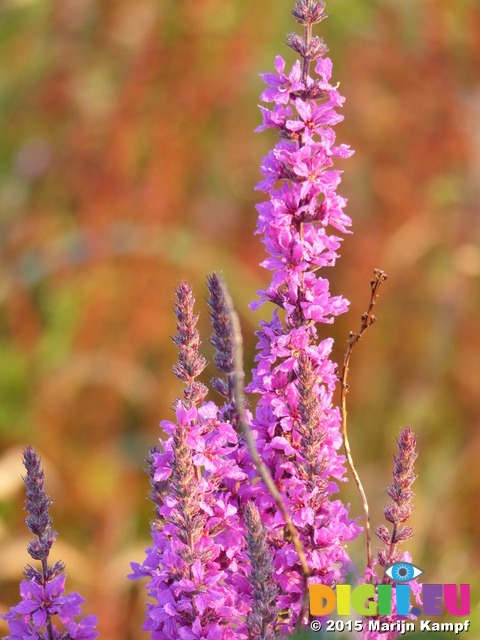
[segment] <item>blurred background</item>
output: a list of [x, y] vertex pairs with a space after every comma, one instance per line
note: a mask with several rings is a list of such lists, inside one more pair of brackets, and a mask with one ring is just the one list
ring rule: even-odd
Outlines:
[[[257, 266], [264, 254], [255, 230], [260, 161], [275, 141], [273, 132], [252, 133], [262, 119], [256, 105], [263, 85], [257, 73], [271, 70], [278, 52], [293, 64], [294, 55], [284, 44], [285, 34], [297, 29], [285, 0], [2, 0], [0, 27], [0, 119], [2, 128], [0, 158], [0, 613], [17, 603], [29, 534], [24, 523], [21, 451], [29, 442], [42, 454], [48, 492], [55, 500], [51, 510], [59, 536], [51, 556], [67, 562], [67, 588], [86, 596], [85, 613], [98, 613], [102, 640], [141, 640], [144, 586], [124, 579], [131, 560], [142, 561], [152, 513], [143, 458], [161, 434], [157, 422], [171, 416], [171, 403], [181, 389], [171, 370], [176, 358], [172, 304], [174, 287], [183, 277], [195, 286], [205, 356], [212, 362], [205, 276], [215, 269], [224, 273], [242, 318], [247, 370], [253, 365], [256, 326], [272, 309], [251, 313], [246, 306], [271, 276]], [[349, 427], [352, 450], [370, 500], [373, 527], [383, 521], [384, 489], [390, 481], [399, 426], [413, 425], [419, 440], [412, 554], [414, 563], [425, 570], [424, 581], [472, 584], [472, 623], [479, 632], [480, 518], [480, 6], [477, 0], [330, 0], [331, 16], [315, 31], [324, 37], [334, 63], [334, 76], [347, 100], [336, 138], [357, 150], [353, 158], [336, 165], [346, 171], [340, 193], [347, 196], [355, 233], [344, 241], [341, 259], [330, 273], [332, 292], [351, 299], [351, 311], [320, 332], [335, 337], [335, 359], [341, 363], [349, 331], [356, 330], [369, 299], [369, 281], [376, 266], [389, 273], [376, 308], [378, 321], [362, 340], [352, 359], [349, 400]], [[360, 516], [360, 501], [350, 481], [340, 494]], [[352, 556], [364, 567], [364, 538], [351, 545]], [[211, 365], [204, 380], [215, 374]]]

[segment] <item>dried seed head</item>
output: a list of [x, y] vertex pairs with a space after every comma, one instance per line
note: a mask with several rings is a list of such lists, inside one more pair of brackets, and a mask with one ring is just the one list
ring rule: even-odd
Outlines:
[[292, 14], [299, 23], [305, 25], [318, 23], [327, 17], [327, 14], [325, 10], [325, 3], [306, 0], [300, 0], [292, 10]]
[[304, 39], [304, 38], [294, 33], [287, 35], [288, 45], [304, 59], [310, 61], [316, 60], [326, 54], [328, 50], [322, 39], [317, 36], [313, 37], [308, 44]]

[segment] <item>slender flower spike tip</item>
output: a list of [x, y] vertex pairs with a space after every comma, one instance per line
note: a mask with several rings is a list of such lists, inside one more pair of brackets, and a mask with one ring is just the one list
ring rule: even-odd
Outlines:
[[224, 374], [225, 378], [215, 377], [211, 380], [212, 387], [227, 401], [223, 412], [232, 423], [238, 423], [238, 416], [236, 416], [235, 403], [234, 358], [233, 354], [234, 348], [234, 340], [227, 307], [222, 292], [217, 274], [213, 273], [207, 280], [207, 284], [210, 295], [208, 302], [211, 310], [210, 314], [213, 332], [210, 342], [215, 349], [214, 362], [219, 372]]
[[[225, 484], [230, 492], [230, 503], [237, 507], [241, 508], [243, 503], [249, 500], [257, 490], [256, 486], [252, 482], [257, 476], [257, 471], [251, 459], [242, 434], [241, 420], [236, 401], [236, 376], [240, 377], [243, 385], [244, 373], [243, 369], [236, 370], [234, 354], [235, 348], [235, 339], [228, 307], [222, 287], [226, 284], [214, 273], [206, 280], [210, 296], [208, 301], [211, 311], [210, 315], [213, 332], [210, 341], [215, 350], [214, 361], [219, 372], [224, 374], [224, 377], [217, 376], [211, 379], [211, 386], [226, 400], [220, 411], [220, 419], [224, 422], [231, 424], [237, 434], [238, 444], [232, 445], [226, 456], [227, 460], [232, 459], [234, 466], [238, 466], [251, 482], [226, 480]], [[251, 421], [251, 413], [247, 410], [245, 417], [247, 421]]]
[[[187, 409], [203, 401], [208, 391], [205, 385], [194, 379], [205, 369], [206, 361], [199, 353], [200, 339], [196, 326], [199, 317], [194, 314], [194, 306], [195, 300], [192, 290], [185, 281], [182, 281], [176, 291], [176, 300], [174, 306], [174, 310], [177, 320], [177, 332], [173, 339], [179, 351], [178, 359], [174, 367], [174, 372], [177, 378], [186, 384], [183, 390], [184, 401], [177, 400], [174, 406], [176, 410], [179, 402]], [[151, 448], [149, 457], [145, 459], [147, 466], [146, 470], [150, 477], [151, 489], [149, 497], [155, 505], [155, 513], [158, 518], [169, 484], [169, 478], [171, 471], [169, 466], [172, 459], [172, 455], [169, 441], [163, 453], [157, 444]], [[162, 527], [159, 520], [152, 523], [153, 527], [161, 530]], [[160, 463], [167, 469], [167, 473], [157, 471]]]
[[380, 566], [384, 568], [403, 559], [401, 552], [397, 549], [397, 545], [413, 538], [413, 531], [411, 527], [403, 525], [409, 518], [413, 510], [411, 501], [414, 494], [411, 487], [417, 477], [414, 472], [414, 463], [418, 455], [416, 451], [416, 437], [410, 426], [400, 430], [400, 436], [397, 443], [399, 453], [394, 458], [395, 462], [392, 483], [388, 486], [387, 493], [392, 501], [384, 509], [385, 519], [392, 524], [391, 534], [385, 525], [380, 525], [375, 532], [385, 545], [378, 553], [378, 561]]
[[177, 377], [186, 384], [183, 393], [187, 407], [194, 406], [204, 400], [208, 390], [203, 384], [194, 379], [205, 369], [206, 361], [199, 353], [200, 340], [196, 326], [198, 318], [193, 311], [195, 300], [191, 289], [186, 282], [182, 281], [176, 291], [177, 299], [174, 309], [177, 320], [177, 333], [173, 339], [179, 350], [178, 360], [174, 367], [174, 372]]
[[95, 628], [98, 617], [91, 615], [75, 622], [75, 617], [81, 615], [80, 604], [86, 601], [77, 593], [65, 594], [65, 567], [61, 561], [49, 566], [48, 559], [52, 545], [55, 541], [57, 533], [51, 529], [52, 519], [49, 514], [49, 508], [52, 502], [44, 490], [44, 474], [39, 456], [32, 447], [26, 447], [23, 462], [27, 472], [24, 480], [27, 490], [27, 497], [25, 507], [29, 514], [26, 519], [26, 524], [35, 537], [28, 546], [28, 553], [33, 559], [41, 562], [41, 572], [28, 564], [24, 572], [27, 579], [20, 584], [21, 603], [11, 608], [9, 613], [1, 616], [8, 621], [10, 634], [4, 640], [23, 640], [30, 638], [45, 640], [94, 640], [99, 635]]
[[[332, 323], [335, 316], [347, 311], [348, 303], [343, 297], [330, 295], [328, 280], [319, 276], [320, 268], [334, 266], [341, 240], [330, 228], [347, 234], [352, 221], [342, 212], [347, 201], [336, 192], [342, 173], [333, 168], [334, 159], [350, 157], [353, 152], [345, 145], [336, 145], [334, 127], [343, 118], [337, 111], [345, 100], [331, 83], [332, 64], [322, 40], [312, 34], [312, 26], [326, 18], [325, 3], [312, 0], [299, 0], [291, 13], [304, 30], [303, 36], [289, 34], [287, 43], [300, 57], [289, 71], [280, 55], [275, 60], [276, 72], [262, 75], [267, 87], [260, 97], [265, 103], [274, 103], [272, 108], [261, 107], [264, 122], [257, 130], [275, 129], [281, 138], [262, 163], [263, 179], [256, 188], [268, 194], [268, 200], [258, 205], [257, 233], [261, 234], [268, 256], [261, 265], [274, 273], [268, 289], [259, 291], [259, 300], [250, 306], [254, 309], [269, 301], [277, 306], [270, 321], [261, 323], [253, 381], [246, 390], [261, 395], [253, 424], [259, 450], [283, 496], [307, 557], [310, 573], [309, 581], [334, 585], [344, 577], [351, 563], [345, 550], [345, 543], [357, 536], [361, 529], [348, 517], [347, 507], [331, 496], [338, 490], [336, 482], [345, 481], [344, 457], [337, 454], [342, 442], [338, 407], [333, 406], [332, 397], [337, 380], [334, 365], [330, 358], [333, 340], [318, 340], [317, 323]], [[284, 525], [284, 520], [270, 496], [266, 493], [256, 503], [276, 549], [274, 562], [276, 577], [280, 586], [279, 605], [287, 614], [283, 617], [282, 634], [290, 633], [305, 612], [305, 575]]]
[[[394, 456], [395, 463], [392, 482], [387, 489], [387, 493], [392, 500], [384, 509], [385, 518], [392, 526], [392, 532], [384, 525], [378, 526], [375, 532], [385, 546], [378, 550], [378, 564], [385, 570], [391, 565], [401, 562], [410, 564], [412, 559], [407, 551], [402, 552], [398, 549], [398, 545], [412, 538], [414, 534], [412, 527], [404, 526], [413, 511], [412, 498], [414, 494], [411, 487], [416, 478], [414, 471], [414, 463], [418, 455], [416, 451], [416, 437], [410, 426], [400, 430], [400, 436], [397, 441], [398, 451], [398, 456]], [[368, 631], [361, 640], [393, 640], [398, 637], [398, 633], [394, 631], [388, 632]], [[366, 581], [372, 584], [377, 584], [381, 582], [385, 584], [391, 583], [391, 579], [384, 573], [383, 580], [379, 581], [376, 573], [371, 569], [367, 569], [365, 575]], [[421, 605], [421, 587], [416, 580], [409, 580], [409, 586], [416, 599], [417, 603]], [[389, 616], [378, 616], [381, 623], [395, 623], [406, 618], [393, 614]], [[395, 610], [395, 590], [392, 590], [392, 610]]]

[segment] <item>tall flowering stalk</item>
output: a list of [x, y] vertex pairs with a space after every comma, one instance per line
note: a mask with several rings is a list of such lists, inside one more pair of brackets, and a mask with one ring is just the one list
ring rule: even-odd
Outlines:
[[203, 403], [208, 388], [196, 380], [207, 364], [199, 352], [199, 336], [196, 326], [198, 318], [193, 312], [194, 298], [190, 287], [183, 281], [178, 288], [175, 309], [177, 320], [177, 333], [174, 340], [179, 349], [179, 357], [173, 371], [186, 385], [183, 391], [184, 399], [176, 401], [176, 422], [163, 421], [161, 425], [170, 438], [150, 452], [149, 471], [158, 519], [152, 523], [153, 546], [148, 549], [143, 564], [132, 563], [133, 572], [130, 577], [134, 579], [149, 577], [148, 592], [154, 602], [148, 604], [144, 627], [154, 640], [179, 638], [183, 640], [231, 638], [242, 637], [239, 621], [244, 617], [246, 604], [239, 601], [235, 579], [236, 557], [243, 546], [243, 538], [236, 507], [231, 504], [230, 495], [225, 489], [225, 481], [242, 481], [246, 476], [228, 456], [231, 447], [237, 443], [236, 432], [230, 424], [220, 421], [218, 408], [211, 402]]
[[[308, 561], [310, 581], [333, 585], [344, 577], [351, 564], [344, 545], [361, 531], [348, 517], [347, 508], [332, 496], [338, 490], [337, 482], [345, 480], [344, 457], [337, 454], [342, 442], [339, 411], [331, 402], [337, 380], [334, 363], [330, 359], [332, 339], [319, 340], [317, 323], [333, 323], [333, 317], [346, 311], [348, 303], [343, 297], [330, 295], [328, 280], [317, 275], [321, 268], [335, 265], [341, 239], [328, 231], [329, 226], [346, 234], [351, 221], [343, 212], [346, 200], [336, 193], [341, 172], [332, 168], [334, 158], [349, 158], [353, 152], [345, 145], [335, 145], [334, 127], [342, 118], [336, 110], [345, 100], [331, 83], [332, 65], [323, 41], [312, 34], [312, 26], [326, 17], [324, 2], [302, 0], [295, 5], [293, 15], [304, 28], [304, 36], [289, 34], [287, 43], [301, 57], [287, 73], [284, 60], [278, 55], [275, 62], [276, 73], [262, 75], [267, 86], [260, 99], [273, 103], [273, 109], [262, 107], [263, 123], [257, 130], [276, 129], [280, 139], [261, 165], [264, 178], [257, 187], [268, 194], [268, 200], [258, 205], [259, 216], [257, 228], [269, 256], [262, 264], [274, 272], [269, 288], [259, 291], [259, 301], [251, 305], [254, 309], [269, 300], [277, 306], [270, 321], [262, 322], [258, 337], [257, 365], [248, 391], [261, 394], [253, 423], [261, 456], [269, 468], [291, 514]], [[290, 632], [304, 611], [304, 573], [285, 528], [284, 519], [270, 495], [265, 493], [257, 503], [275, 549], [275, 572], [281, 588], [279, 596], [283, 632]]]
[[25, 640], [30, 637], [39, 640], [94, 640], [99, 634], [95, 630], [98, 617], [91, 615], [76, 622], [74, 617], [81, 615], [80, 604], [86, 601], [77, 593], [65, 594], [65, 566], [60, 560], [50, 566], [48, 562], [50, 551], [57, 537], [57, 532], [51, 529], [52, 519], [48, 512], [52, 502], [44, 490], [44, 474], [39, 456], [31, 446], [25, 448], [23, 462], [27, 472], [24, 480], [27, 490], [25, 508], [29, 514], [26, 519], [27, 526], [35, 537], [28, 546], [28, 554], [35, 560], [41, 562], [41, 571], [28, 564], [24, 572], [26, 579], [20, 584], [20, 592], [22, 600], [7, 613], [1, 616], [8, 621], [10, 635], [3, 640]]

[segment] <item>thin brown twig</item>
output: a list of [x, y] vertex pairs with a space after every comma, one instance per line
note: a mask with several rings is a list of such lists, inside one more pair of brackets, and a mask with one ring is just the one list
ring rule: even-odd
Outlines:
[[264, 463], [259, 454], [254, 437], [246, 419], [244, 393], [243, 366], [243, 343], [239, 319], [229, 292], [223, 279], [219, 278], [220, 286], [230, 318], [231, 326], [234, 339], [235, 403], [240, 419], [243, 435], [253, 461], [268, 491], [275, 501], [283, 516], [301, 565], [304, 583], [304, 593], [299, 620], [303, 619], [304, 612], [306, 605], [308, 589], [308, 578], [310, 574], [305, 554], [295, 526], [292, 521], [281, 494], [276, 485], [268, 468]]
[[372, 570], [371, 534], [368, 501], [353, 460], [347, 433], [347, 418], [346, 397], [348, 390], [347, 380], [351, 355], [354, 348], [368, 327], [372, 325], [376, 319], [372, 312], [377, 298], [380, 286], [387, 278], [386, 273], [379, 269], [374, 269], [374, 279], [371, 280], [371, 296], [368, 310], [362, 316], [360, 330], [355, 334], [351, 331], [348, 342], [349, 344], [344, 359], [342, 371], [339, 379], [341, 386], [341, 404], [340, 408], [341, 414], [342, 432], [345, 451], [348, 464], [353, 476], [361, 497], [364, 516], [367, 553], [367, 567]]

